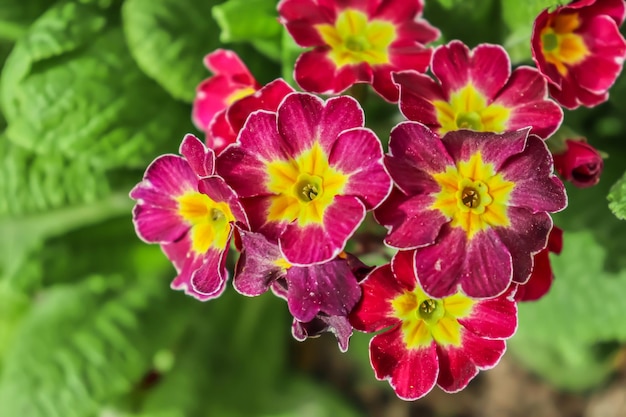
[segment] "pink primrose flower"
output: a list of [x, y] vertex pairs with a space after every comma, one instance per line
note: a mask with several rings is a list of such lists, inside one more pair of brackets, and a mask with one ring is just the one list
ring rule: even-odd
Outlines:
[[237, 264], [233, 283], [236, 290], [242, 294], [249, 296], [257, 296], [271, 288], [274, 293], [287, 301], [290, 312], [294, 318], [292, 332], [295, 338], [300, 341], [318, 335], [323, 332], [331, 332], [335, 334], [341, 350], [346, 352], [352, 329], [347, 317], [362, 295], [357, 280], [357, 275], [364, 266], [353, 257], [342, 253], [334, 259], [324, 263], [302, 267], [292, 265], [284, 259], [277, 244], [271, 242], [262, 234], [240, 230], [242, 246], [242, 252]]
[[410, 120], [421, 122], [440, 135], [453, 130], [464, 129], [502, 133], [530, 126], [531, 132], [545, 139], [557, 130], [563, 119], [563, 113], [559, 105], [548, 98], [547, 82], [536, 69], [526, 66], [519, 67], [512, 71], [510, 60], [505, 50], [500, 45], [482, 44], [471, 50], [461, 42], [456, 40], [435, 49], [432, 59], [431, 70], [437, 80], [415, 71], [403, 71], [392, 75], [400, 90], [400, 109], [404, 116]]
[[154, 160], [146, 170], [143, 180], [131, 190], [130, 197], [137, 201], [133, 211], [133, 220], [138, 237], [149, 243], [159, 243], [179, 274], [172, 283], [172, 288], [180, 289], [201, 300], [215, 298], [223, 292], [227, 278], [225, 263], [234, 223], [238, 222], [245, 227], [247, 223], [246, 216], [233, 191], [221, 177], [214, 175], [214, 152], [203, 145], [201, 141], [192, 135], [186, 135], [180, 146], [181, 155], [163, 155]]
[[200, 84], [197, 89], [192, 112], [192, 119], [197, 128], [205, 132], [205, 140], [208, 147], [212, 149], [218, 154], [229, 144], [235, 142], [238, 133], [249, 114], [253, 111], [261, 109], [275, 111], [282, 99], [289, 93], [294, 91], [284, 80], [280, 79], [275, 80], [262, 87], [256, 81], [245, 65], [233, 51], [218, 49], [205, 57], [205, 66], [215, 74]]
[[566, 207], [567, 199], [562, 182], [554, 175], [552, 158], [544, 142], [537, 136], [528, 134], [529, 128], [501, 134], [464, 130], [452, 131], [440, 138], [426, 126], [417, 122], [404, 122], [392, 129], [386, 165], [398, 189], [375, 213], [376, 219], [390, 230], [384, 242], [395, 248], [414, 251], [416, 274], [421, 286], [428, 295], [438, 298], [448, 297], [460, 290], [469, 297], [488, 298], [503, 293], [512, 282], [525, 283], [532, 272], [533, 255], [545, 248], [552, 223], [549, 213], [559, 211]]
[[258, 111], [251, 114], [240, 132], [237, 143], [231, 145], [217, 158], [217, 171], [239, 195], [248, 215], [252, 231], [263, 233], [271, 241], [277, 242], [284, 258], [292, 265], [303, 266], [325, 262], [335, 258], [344, 249], [346, 242], [363, 220], [366, 211], [374, 209], [386, 198], [391, 188], [391, 181], [383, 163], [383, 153], [381, 143], [372, 131], [364, 127], [364, 114], [357, 101], [348, 96], [334, 97], [325, 102], [310, 93], [291, 93], [283, 101], [276, 112]]
[[608, 100], [608, 91], [622, 70], [624, 59], [626, 55], [626, 41], [618, 29], [623, 22], [626, 11], [626, 6], [624, 0], [575, 0], [568, 4], [556, 7], [554, 11], [545, 10], [535, 19], [531, 41], [533, 58], [538, 68], [550, 83], [550, 93], [560, 104], [569, 109], [574, 109], [581, 105], [591, 107]]
[[441, 298], [433, 298], [424, 292], [415, 276], [414, 257], [408, 252], [401, 251], [396, 254], [391, 263], [375, 269], [361, 284], [363, 294], [360, 302], [350, 316], [350, 321], [355, 329], [366, 332], [385, 331], [374, 336], [370, 342], [370, 360], [377, 379], [387, 380], [400, 398], [407, 400], [413, 400], [423, 397], [437, 384], [442, 390], [451, 393], [463, 390], [479, 371], [492, 368], [497, 364], [505, 351], [505, 341], [515, 333], [517, 326], [517, 308], [513, 298], [514, 288], [495, 298], [480, 300], [471, 299], [461, 293], [457, 293]]
[[322, 0], [283, 0], [277, 5], [281, 21], [299, 46], [312, 49], [302, 54], [296, 62], [294, 72], [295, 80], [304, 90], [317, 93], [338, 94], [358, 82], [371, 84], [375, 91], [388, 101], [394, 102], [398, 101], [398, 91], [391, 79], [391, 72], [406, 69], [412, 69], [422, 72], [426, 71], [432, 51], [424, 45], [439, 38], [439, 31], [420, 18], [423, 7], [423, 0], [352, 0], [344, 1]]

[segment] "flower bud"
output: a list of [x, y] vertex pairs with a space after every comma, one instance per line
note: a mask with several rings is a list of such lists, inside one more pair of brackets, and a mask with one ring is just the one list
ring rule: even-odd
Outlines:
[[583, 140], [566, 139], [565, 142], [566, 148], [565, 152], [553, 155], [555, 168], [563, 179], [569, 181], [576, 186], [580, 188], [584, 188], [592, 186], [598, 183], [603, 167], [603, 159], [599, 152], [587, 142]]

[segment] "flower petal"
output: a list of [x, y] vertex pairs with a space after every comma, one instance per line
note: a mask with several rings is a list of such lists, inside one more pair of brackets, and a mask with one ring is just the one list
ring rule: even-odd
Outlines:
[[513, 290], [509, 290], [502, 295], [494, 298], [477, 301], [473, 304], [470, 316], [457, 319], [459, 323], [469, 331], [480, 337], [490, 339], [504, 339], [512, 337], [515, 333], [517, 329], [517, 306], [512, 297]]
[[267, 291], [271, 283], [277, 279], [285, 277], [286, 271], [284, 267], [279, 261], [283, 259], [277, 244], [269, 241], [261, 233], [254, 233], [239, 229], [243, 250], [237, 262], [233, 284], [236, 290], [243, 295], [252, 296], [257, 296]]

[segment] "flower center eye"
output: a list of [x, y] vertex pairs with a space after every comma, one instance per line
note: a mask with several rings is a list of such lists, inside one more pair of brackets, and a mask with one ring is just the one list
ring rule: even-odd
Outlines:
[[210, 214], [210, 218], [213, 222], [217, 222], [222, 220], [225, 219], [225, 215], [224, 214], [221, 210], [214, 208], [213, 207], [210, 211], [209, 216]]
[[345, 45], [347, 49], [353, 52], [361, 52], [365, 50], [366, 46], [364, 40], [359, 37], [353, 36], [348, 36], [345, 41]]
[[421, 303], [419, 307], [419, 313], [422, 318], [427, 319], [431, 317], [437, 308], [437, 304], [435, 300], [431, 299], [427, 299]]
[[309, 174], [301, 174], [293, 189], [294, 194], [301, 202], [308, 203], [320, 197], [323, 192], [322, 181], [320, 177], [308, 175]]
[[472, 187], [465, 187], [462, 191], [461, 196], [461, 200], [464, 205], [469, 208], [475, 208], [479, 206], [481, 201], [480, 196], [477, 190]]
[[550, 31], [551, 32], [544, 33], [541, 37], [541, 41], [543, 50], [546, 51], [553, 51], [557, 49], [559, 44], [558, 40], [558, 36], [554, 33]]
[[465, 129], [469, 129], [478, 131], [482, 131], [482, 125], [481, 118], [478, 112], [473, 111], [469, 112], [460, 112], [457, 116], [455, 121], [458, 128]]

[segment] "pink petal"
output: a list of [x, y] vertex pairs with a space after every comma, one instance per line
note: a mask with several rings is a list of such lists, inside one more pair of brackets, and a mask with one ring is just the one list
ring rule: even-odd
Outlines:
[[422, 397], [432, 390], [437, 380], [439, 369], [436, 346], [434, 342], [429, 346], [422, 349], [408, 350], [404, 344], [400, 327], [399, 324], [389, 331], [374, 336], [370, 343], [370, 358], [377, 380], [388, 380], [398, 397], [405, 400], [414, 400]]
[[306, 91], [322, 94], [339, 94], [357, 82], [364, 82], [371, 83], [373, 79], [373, 74], [369, 65], [355, 66], [347, 65], [338, 69], [327, 55], [328, 49], [316, 49], [304, 53], [295, 61], [294, 77], [299, 86]]
[[242, 84], [252, 85], [256, 84], [256, 82], [250, 73], [248, 69], [235, 52], [223, 49], [217, 49], [204, 57], [204, 65], [215, 75], [222, 74], [226, 74], [236, 79], [236, 81]]
[[235, 289], [240, 293], [247, 296], [257, 296], [267, 291], [271, 283], [277, 279], [284, 278], [286, 271], [275, 262], [283, 258], [278, 247], [277, 243], [273, 243], [266, 239], [265, 236], [259, 233], [254, 233], [239, 229], [241, 237], [243, 250], [237, 262], [235, 274], [233, 281]]
[[185, 158], [196, 175], [202, 177], [213, 175], [214, 171], [215, 158], [215, 154], [212, 150], [207, 148], [198, 138], [191, 134], [187, 134], [184, 138], [180, 146], [179, 153]]
[[152, 162], [146, 170], [143, 181], [130, 191], [130, 197], [138, 201], [139, 204], [150, 204], [165, 207], [175, 207], [172, 198], [180, 196], [188, 192], [196, 190], [197, 184], [197, 178], [187, 161], [176, 155], [171, 155], [167, 154], [159, 157]]
[[501, 340], [489, 340], [480, 338], [469, 332], [463, 332], [463, 337], [461, 347], [457, 348], [453, 346], [443, 347], [438, 345], [437, 350], [440, 368], [437, 381], [437, 385], [446, 392], [451, 393], [457, 392], [465, 388], [469, 383], [477, 374], [479, 369], [483, 370], [491, 368], [497, 364], [504, 353], [506, 348], [505, 342]]
[[313, 94], [303, 93], [292, 93], [286, 97], [278, 109], [277, 115], [278, 131], [283, 142], [289, 146], [290, 156], [296, 156], [312, 147], [315, 141], [324, 140], [321, 144], [324, 151], [329, 155], [331, 143], [327, 142], [326, 138], [318, 138], [319, 129], [323, 116], [324, 108], [324, 104], [323, 100]]
[[342, 132], [336, 139], [329, 157], [329, 165], [350, 177], [342, 194], [358, 196], [365, 205], [367, 210], [371, 210], [379, 205], [389, 194], [392, 184], [391, 179], [383, 164], [383, 151], [381, 143], [371, 130], [363, 128], [355, 128]]
[[309, 47], [323, 45], [324, 43], [314, 25], [322, 23], [334, 23], [336, 18], [335, 13], [335, 7], [330, 7], [323, 5], [311, 0], [281, 0], [277, 7], [281, 22], [286, 28], [297, 44], [302, 47]]
[[237, 222], [246, 227], [248, 226], [248, 220], [243, 208], [240, 203], [236, 194], [226, 183], [221, 177], [216, 176], [212, 176], [201, 179], [198, 185], [198, 188], [200, 192], [207, 195], [215, 202], [226, 202]]
[[340, 195], [335, 197], [333, 203], [325, 209], [323, 217], [323, 225], [311, 225], [300, 227], [297, 222], [287, 225], [279, 240], [281, 251], [290, 264], [303, 266], [325, 262], [337, 256], [344, 248], [347, 241], [353, 234], [361, 223], [365, 216], [365, 207], [357, 197]]
[[499, 45], [489, 44], [480, 44], [472, 50], [471, 55], [470, 77], [472, 85], [485, 96], [488, 100], [492, 100], [505, 85], [509, 79], [511, 72], [511, 63], [507, 53], [503, 47]]
[[201, 257], [202, 261], [202, 265], [191, 274], [191, 294], [204, 301], [205, 300], [215, 298], [221, 295], [224, 290], [228, 275], [225, 264], [228, 246], [223, 251], [216, 248], [211, 248]]
[[136, 232], [141, 239], [148, 243], [169, 243], [174, 242], [179, 239], [185, 234], [190, 227], [176, 211], [159, 207], [155, 207], [150, 205], [138, 204], [133, 208], [133, 220]]
[[437, 119], [437, 113], [432, 101], [437, 100], [446, 101], [441, 86], [434, 81], [430, 76], [413, 71], [404, 71], [392, 74], [394, 81], [399, 85], [400, 91], [400, 98], [399, 105], [402, 113], [407, 119], [420, 122], [426, 125], [433, 130], [439, 129], [440, 125]]
[[511, 291], [508, 291], [499, 297], [478, 301], [473, 305], [471, 315], [468, 317], [459, 318], [458, 322], [469, 331], [478, 336], [483, 338], [496, 339], [504, 339], [512, 337], [515, 333], [517, 328], [517, 306], [512, 297]]
[[373, 270], [365, 279], [361, 284], [362, 296], [360, 301], [350, 315], [350, 322], [357, 329], [366, 332], [376, 332], [392, 325], [398, 322], [397, 318], [393, 317], [393, 310], [391, 304], [392, 300], [403, 293], [404, 289], [397, 280], [394, 275], [389, 264], [386, 264]]

